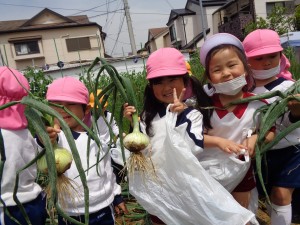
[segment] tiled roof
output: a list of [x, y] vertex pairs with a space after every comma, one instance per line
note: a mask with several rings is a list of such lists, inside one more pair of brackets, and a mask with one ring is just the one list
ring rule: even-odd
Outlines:
[[[94, 25], [97, 23], [92, 22], [91, 23], [86, 15], [82, 15], [65, 17], [58, 14], [48, 9], [45, 9], [30, 19], [22, 20], [1, 21], [0, 22], [0, 33], [5, 33], [21, 31], [40, 29], [48, 29], [62, 27], [78, 26], [87, 25]], [[33, 25], [29, 23], [39, 15], [46, 11], [47, 11], [59, 16], [63, 19], [65, 20], [65, 21], [61, 23], [41, 24], [37, 24]]]
[[149, 34], [153, 37], [151, 38], [155, 37], [160, 34], [166, 31], [168, 31], [169, 28], [167, 27], [163, 27], [159, 28], [153, 28], [149, 29]]

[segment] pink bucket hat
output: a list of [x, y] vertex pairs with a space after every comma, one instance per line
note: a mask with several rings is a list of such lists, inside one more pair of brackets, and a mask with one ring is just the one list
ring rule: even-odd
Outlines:
[[243, 45], [242, 44], [240, 40], [236, 37], [235, 36], [228, 33], [218, 33], [209, 37], [204, 43], [201, 47], [200, 52], [200, 60], [201, 64], [205, 66], [206, 57], [211, 50], [216, 47], [223, 44], [227, 44], [235, 46], [243, 51], [244, 51]]
[[186, 66], [184, 57], [182, 53], [176, 49], [174, 48], [160, 48], [151, 54], [148, 59], [146, 64], [147, 76], [148, 81], [150, 79], [166, 76], [172, 76], [183, 75], [187, 73], [188, 73]]
[[[29, 84], [26, 78], [19, 71], [4, 66], [0, 68], [0, 105], [3, 105], [12, 101], [20, 101], [23, 97], [28, 95], [27, 90], [29, 90]], [[24, 114], [25, 106], [21, 104], [17, 104], [1, 110], [0, 111], [0, 128], [12, 130], [18, 130], [23, 129], [27, 127], [27, 120]], [[21, 83], [23, 86], [22, 88]]]
[[54, 80], [49, 86], [47, 91], [46, 98], [47, 100], [52, 101], [60, 101], [76, 103], [83, 104], [87, 105], [89, 102], [89, 94], [87, 89], [83, 83], [77, 79], [69, 76], [70, 77], [65, 77]]
[[278, 34], [274, 31], [269, 29], [257, 29], [246, 36], [243, 42], [244, 50], [245, 48], [246, 55], [248, 58], [251, 57], [273, 53], [282, 51], [283, 49], [280, 42], [280, 38]]

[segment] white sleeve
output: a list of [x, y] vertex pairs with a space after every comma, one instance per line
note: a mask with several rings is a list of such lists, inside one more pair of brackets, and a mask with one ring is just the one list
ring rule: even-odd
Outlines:
[[184, 138], [185, 140], [191, 148], [193, 154], [196, 156], [203, 151], [203, 115], [197, 110], [194, 109], [187, 114], [186, 113], [186, 118], [182, 118], [182, 123], [178, 126], [174, 129], [182, 129], [179, 127], [183, 126], [186, 126], [186, 134]]

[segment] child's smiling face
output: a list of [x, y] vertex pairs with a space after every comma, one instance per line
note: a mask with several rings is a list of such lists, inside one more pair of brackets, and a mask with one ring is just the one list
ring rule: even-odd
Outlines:
[[161, 102], [166, 103], [164, 104], [169, 104], [174, 102], [173, 90], [175, 87], [178, 97], [181, 93], [183, 88], [185, 88], [183, 78], [183, 76], [165, 76], [167, 77], [162, 77], [158, 79], [155, 80], [152, 84], [152, 86], [153, 92], [156, 98]]
[[[86, 109], [84, 109], [84, 105], [77, 103], [66, 102], [60, 101], [52, 101], [52, 103], [58, 104], [63, 106], [67, 108], [69, 110], [81, 120], [83, 120], [84, 119], [86, 114], [90, 112], [90, 108], [87, 104]], [[84, 128], [70, 115], [61, 108], [57, 107], [53, 107], [63, 118], [66, 123], [67, 123], [71, 130], [76, 131], [84, 131]]]
[[212, 56], [210, 61], [209, 64], [209, 69], [208, 67], [210, 77], [210, 81], [214, 84], [226, 82], [242, 75], [246, 73], [245, 68], [243, 63], [236, 52], [230, 48], [226, 48], [221, 50], [217, 52]]

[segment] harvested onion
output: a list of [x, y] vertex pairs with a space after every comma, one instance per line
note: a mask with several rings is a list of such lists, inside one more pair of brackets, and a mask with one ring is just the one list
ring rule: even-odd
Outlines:
[[[72, 154], [66, 149], [64, 148], [58, 148], [58, 147], [54, 149], [54, 153], [55, 157], [56, 168], [58, 175], [60, 175], [64, 173], [65, 171], [69, 169], [73, 160]], [[44, 154], [37, 162], [37, 166], [39, 170], [43, 173], [47, 174], [48, 173], [48, 169], [47, 164], [46, 157]]]
[[139, 152], [144, 149], [149, 145], [149, 137], [139, 131], [139, 125], [137, 113], [135, 113], [132, 115], [133, 119], [134, 128], [133, 126], [133, 132], [125, 136], [124, 140], [123, 141], [125, 148], [132, 152]]

